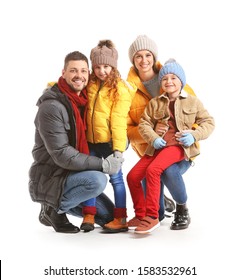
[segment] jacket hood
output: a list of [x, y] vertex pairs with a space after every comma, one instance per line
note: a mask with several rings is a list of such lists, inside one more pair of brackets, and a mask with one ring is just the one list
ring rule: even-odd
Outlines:
[[43, 92], [43, 93], [39, 99], [38, 100], [36, 104], [38, 106], [43, 102], [47, 100], [53, 99], [57, 99], [58, 96], [59, 98], [59, 91], [56, 86], [52, 86], [54, 87], [46, 88]]

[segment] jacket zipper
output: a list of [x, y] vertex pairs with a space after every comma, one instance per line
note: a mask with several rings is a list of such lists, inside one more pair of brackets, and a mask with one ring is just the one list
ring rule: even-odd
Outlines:
[[94, 102], [92, 113], [92, 133], [93, 143], [95, 144], [94, 128], [94, 116], [95, 118], [94, 114], [97, 101], [99, 94], [100, 91], [103, 85], [103, 81], [102, 83], [101, 81], [100, 86], [96, 94], [96, 96]]

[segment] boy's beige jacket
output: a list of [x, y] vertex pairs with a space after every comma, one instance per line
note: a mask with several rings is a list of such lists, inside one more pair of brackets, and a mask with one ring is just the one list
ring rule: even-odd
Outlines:
[[[140, 118], [145, 108], [148, 103], [152, 98], [152, 97], [147, 91], [140, 79], [138, 75], [135, 71], [135, 68], [132, 66], [129, 71], [128, 75], [127, 80], [128, 81], [135, 84], [137, 88], [137, 90], [132, 101], [130, 109], [128, 116], [127, 125], [128, 123], [127, 130], [128, 138], [130, 142], [132, 149], [137, 153], [139, 157], [143, 156], [148, 145], [139, 133], [138, 128]], [[194, 92], [190, 86], [186, 84], [184, 90], [191, 95], [195, 96]], [[162, 66], [158, 61], [157, 66], [158, 70], [160, 70]]]
[[[176, 99], [174, 107], [175, 112], [174, 113], [177, 129], [180, 131], [187, 130], [191, 130], [194, 124], [198, 124], [191, 132], [196, 142], [207, 138], [213, 131], [215, 126], [213, 118], [204, 107], [201, 101], [197, 97], [189, 95], [183, 90], [177, 99]], [[168, 108], [169, 104], [169, 98], [164, 94], [163, 94], [150, 100], [143, 113], [140, 119], [139, 128], [139, 132], [142, 137], [148, 144], [145, 154], [153, 155], [155, 150], [153, 147], [153, 141], [160, 136], [154, 131], [155, 126], [157, 122], [166, 124], [170, 117], [170, 113]], [[200, 151], [195, 142], [189, 147], [184, 147], [185, 155], [186, 159], [190, 159], [199, 155]]]

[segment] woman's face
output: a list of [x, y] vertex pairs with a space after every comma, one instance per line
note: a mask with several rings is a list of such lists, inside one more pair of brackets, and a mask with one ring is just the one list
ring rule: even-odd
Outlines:
[[154, 57], [152, 53], [150, 51], [146, 50], [142, 50], [137, 52], [136, 53], [134, 56], [134, 64], [137, 69], [139, 72], [140, 73], [144, 73], [150, 71], [152, 71], [154, 63]]

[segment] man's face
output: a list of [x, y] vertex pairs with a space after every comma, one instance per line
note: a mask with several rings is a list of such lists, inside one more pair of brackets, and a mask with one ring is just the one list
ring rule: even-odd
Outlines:
[[80, 92], [87, 86], [89, 79], [89, 70], [88, 66], [86, 62], [82, 60], [72, 60], [67, 64], [65, 69], [62, 70], [62, 76], [66, 81], [69, 86], [75, 91], [77, 95], [80, 95]]

